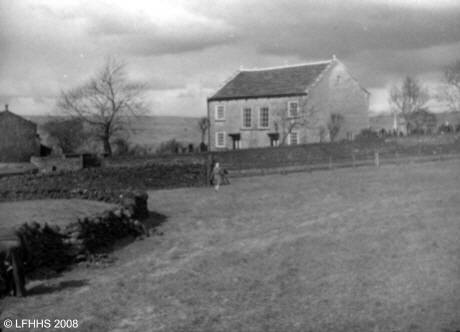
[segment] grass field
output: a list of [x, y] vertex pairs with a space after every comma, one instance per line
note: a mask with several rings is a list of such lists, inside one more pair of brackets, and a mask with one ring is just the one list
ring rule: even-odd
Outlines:
[[101, 269], [79, 267], [57, 278], [28, 284], [31, 296], [25, 299], [8, 298], [2, 301], [3, 312], [1, 318], [79, 319], [79, 331], [265, 331], [430, 331], [453, 332], [460, 329], [460, 161], [376, 167], [236, 179], [218, 192], [211, 188], [192, 188], [149, 192], [149, 207], [165, 219], [154, 236], [125, 245], [115, 252], [117, 260], [114, 265]]

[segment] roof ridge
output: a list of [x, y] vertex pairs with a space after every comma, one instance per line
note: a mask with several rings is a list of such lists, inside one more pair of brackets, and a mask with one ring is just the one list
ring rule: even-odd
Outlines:
[[322, 79], [325, 75], [327, 71], [331, 68], [334, 62], [337, 62], [334, 55], [334, 59], [331, 61], [329, 63], [325, 69], [320, 73], [313, 83], [308, 86], [306, 90], [308, 92], [318, 84]]
[[240, 72], [259, 71], [272, 70], [290, 68], [306, 66], [310, 66], [324, 64], [328, 64], [334, 61], [335, 60], [324, 60], [322, 61], [312, 62], [308, 63], [304, 63], [292, 65], [288, 65], [269, 67], [264, 68], [246, 69], [240, 69]]

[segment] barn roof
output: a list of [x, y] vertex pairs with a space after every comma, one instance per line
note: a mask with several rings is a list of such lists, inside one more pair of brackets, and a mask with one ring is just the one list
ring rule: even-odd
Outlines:
[[212, 96], [207, 101], [219, 100], [240, 99], [302, 95], [307, 94], [307, 90], [317, 82], [333, 61], [325, 61], [323, 62], [297, 65], [263, 69], [245, 70], [241, 70], [234, 76], [220, 89]]
[[6, 104], [5, 109], [6, 110], [0, 111], [0, 119], [3, 117], [8, 117], [6, 116], [14, 117], [19, 119], [23, 122], [33, 126], [37, 127], [37, 124], [22, 117], [14, 113], [9, 110], [7, 105]]

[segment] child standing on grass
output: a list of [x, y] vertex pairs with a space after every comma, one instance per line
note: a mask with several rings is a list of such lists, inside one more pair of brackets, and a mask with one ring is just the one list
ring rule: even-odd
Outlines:
[[216, 192], [218, 190], [222, 181], [223, 170], [220, 167], [219, 163], [216, 163], [211, 173], [211, 178], [215, 187]]

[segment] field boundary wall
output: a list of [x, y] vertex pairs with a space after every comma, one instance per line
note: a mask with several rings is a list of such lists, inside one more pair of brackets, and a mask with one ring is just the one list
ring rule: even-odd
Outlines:
[[36, 222], [24, 223], [19, 229], [26, 240], [31, 252], [31, 263], [27, 267], [28, 273], [43, 274], [61, 272], [69, 266], [82, 261], [95, 260], [106, 257], [112, 246], [116, 241], [131, 236], [137, 237], [143, 235], [149, 236], [148, 231], [141, 221], [149, 216], [149, 212], [147, 202], [148, 196], [146, 192], [134, 190], [125, 192], [119, 196], [120, 200], [118, 206], [107, 210], [99, 214], [83, 217], [63, 227], [55, 225], [41, 224]]
[[148, 164], [130, 167], [125, 166], [113, 168], [112, 167], [90, 168], [77, 171], [15, 176], [0, 178], [0, 201], [14, 201], [52, 198], [56, 199], [77, 198], [90, 199], [111, 202], [117, 202], [117, 193], [136, 188], [140, 190], [155, 189], [166, 189], [184, 187], [197, 187], [206, 185], [206, 169], [204, 164], [166, 164], [162, 165], [154, 164]]

